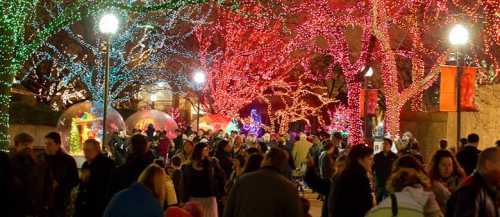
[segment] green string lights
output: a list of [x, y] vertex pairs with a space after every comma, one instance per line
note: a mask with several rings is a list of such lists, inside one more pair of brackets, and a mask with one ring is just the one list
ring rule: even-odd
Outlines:
[[[39, 1], [35, 0], [13, 0], [0, 3], [1, 12], [0, 19], [0, 149], [6, 149], [9, 144], [9, 111], [12, 81], [17, 73], [36, 50], [41, 47], [46, 40], [67, 26], [80, 20], [84, 17], [91, 15], [110, 8], [114, 8], [135, 13], [146, 13], [154, 11], [170, 9], [175, 9], [188, 4], [202, 3], [206, 0], [171, 0], [158, 3], [148, 3], [131, 5], [122, 1], [100, 0], [91, 1], [85, 0], [77, 0], [69, 5], [59, 14], [54, 18], [47, 22], [42, 31], [34, 33], [28, 37], [27, 32], [29, 24], [34, 17]], [[28, 42], [27, 38], [32, 38]]]

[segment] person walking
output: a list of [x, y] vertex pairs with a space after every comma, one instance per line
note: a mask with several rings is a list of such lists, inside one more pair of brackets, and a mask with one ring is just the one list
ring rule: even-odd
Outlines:
[[477, 148], [477, 147], [479, 143], [479, 136], [473, 133], [468, 135], [467, 139], [468, 143], [464, 146], [462, 150], [457, 153], [457, 159], [460, 164], [465, 171], [466, 175], [469, 176], [473, 173], [478, 161], [478, 157], [480, 152]]
[[218, 164], [217, 160], [210, 157], [209, 154], [210, 148], [204, 143], [198, 143], [194, 148], [191, 158], [191, 162], [182, 167], [182, 183], [183, 189], [182, 198], [182, 202], [195, 202], [199, 203], [203, 211], [203, 217], [218, 217], [218, 207], [217, 200], [222, 196], [224, 189], [224, 173]]
[[433, 155], [431, 163], [429, 173], [428, 173], [431, 179], [432, 189], [434, 193], [443, 213], [446, 213], [446, 204], [448, 200], [451, 195], [458, 187], [462, 182], [465, 177], [465, 174], [463, 170], [458, 164], [453, 155], [450, 151], [446, 150], [439, 150]]
[[232, 153], [233, 151], [231, 146], [227, 140], [219, 140], [217, 145], [216, 147], [215, 156], [217, 159], [221, 167], [224, 171], [224, 172], [228, 177], [232, 172], [233, 163], [232, 160]]
[[329, 200], [329, 212], [330, 216], [339, 217], [362, 217], [371, 209], [374, 204], [374, 198], [372, 193], [371, 182], [369, 177], [373, 164], [373, 149], [362, 144], [353, 146], [349, 152], [346, 168], [337, 178], [332, 187]]
[[393, 162], [397, 159], [397, 155], [391, 150], [393, 142], [390, 138], [384, 138], [383, 147], [382, 152], [377, 153], [374, 157], [374, 168], [373, 166], [375, 180], [376, 192], [376, 199], [378, 203], [388, 195], [386, 188], [386, 182], [388, 178], [391, 173], [392, 167]]
[[51, 132], [45, 136], [45, 143], [46, 159], [52, 179], [53, 193], [53, 204], [49, 208], [49, 215], [53, 217], [62, 217], [67, 216], [67, 209], [70, 199], [71, 190], [78, 185], [79, 181], [78, 171], [75, 159], [64, 151], [61, 147], [61, 138], [59, 134], [55, 132]]
[[391, 192], [390, 196], [381, 201], [377, 206], [372, 209], [367, 213], [366, 217], [380, 217], [393, 216], [416, 217], [442, 217], [443, 215], [433, 193], [425, 190], [430, 188], [431, 182], [427, 176], [423, 167], [415, 157], [411, 155], [406, 155], [399, 158], [395, 163], [394, 169], [387, 182], [387, 190]]
[[8, 181], [8, 193], [1, 196], [9, 199], [9, 207], [7, 210], [1, 212], [10, 217], [27, 217], [31, 216], [35, 217], [42, 216], [48, 216], [48, 207], [51, 200], [52, 184], [50, 181], [50, 174], [46, 162], [40, 160], [35, 157], [34, 158], [33, 145], [34, 140], [32, 136], [26, 133], [20, 133], [14, 137], [14, 147], [9, 156], [10, 166], [10, 179], [4, 181]]
[[[319, 173], [321, 178], [325, 179], [329, 179], [334, 175], [335, 160], [338, 156], [338, 144], [340, 144], [341, 139], [342, 139], [340, 134], [339, 133], [335, 133], [334, 135], [334, 139], [330, 142], [327, 143], [324, 151], [320, 154], [318, 162], [319, 166]], [[340, 138], [340, 139], [336, 137], [337, 136], [341, 137]]]
[[89, 139], [84, 142], [83, 147], [84, 155], [86, 160], [83, 164], [81, 170], [81, 177], [75, 204], [75, 217], [89, 217], [102, 216], [105, 208], [109, 201], [110, 197], [111, 174], [113, 173], [114, 167], [114, 161], [102, 153], [100, 143], [94, 139]]
[[163, 217], [163, 205], [165, 201], [166, 193], [166, 175], [164, 169], [157, 165], [153, 164], [146, 167], [139, 177], [136, 183], [114, 195], [105, 210], [103, 217]]
[[192, 154], [194, 148], [194, 144], [192, 141], [186, 140], [184, 143], [182, 150], [179, 151], [175, 156], [179, 157], [181, 159], [182, 165], [187, 164], [188, 164], [191, 158], [191, 154]]
[[296, 185], [289, 181], [283, 174], [287, 166], [287, 156], [283, 150], [278, 148], [273, 147], [266, 153], [262, 164], [262, 168], [255, 172], [242, 175], [233, 187], [229, 195], [227, 204], [223, 217], [252, 217], [256, 216], [261, 217], [303, 217], [303, 211], [297, 190]]
[[160, 157], [166, 161], [168, 159], [168, 155], [170, 151], [172, 145], [172, 141], [167, 137], [166, 131], [162, 131], [159, 133], [158, 140], [158, 153]]
[[464, 182], [452, 195], [448, 201], [446, 217], [499, 217], [498, 202], [498, 194], [497, 190], [500, 185], [500, 149], [496, 147], [492, 147], [485, 150], [479, 154], [477, 169], [470, 177], [466, 178]]
[[128, 187], [135, 182], [144, 169], [154, 161], [146, 154], [150, 151], [149, 150], [147, 137], [141, 134], [134, 134], [130, 139], [130, 144], [127, 159], [125, 164], [119, 167], [115, 170], [115, 174], [113, 175], [112, 188], [111, 192], [113, 194]]
[[295, 172], [293, 175], [298, 177], [302, 176], [305, 172], [306, 164], [306, 158], [308, 154], [309, 150], [312, 146], [313, 144], [307, 140], [307, 138], [306, 134], [302, 133], [301, 133], [299, 137], [299, 140], [294, 143], [292, 150], [292, 157], [293, 157], [296, 168]]

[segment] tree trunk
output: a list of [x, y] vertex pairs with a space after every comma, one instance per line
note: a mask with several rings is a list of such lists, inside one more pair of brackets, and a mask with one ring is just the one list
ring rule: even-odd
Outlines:
[[348, 140], [349, 144], [353, 145], [361, 143], [364, 141], [362, 131], [362, 123], [360, 117], [360, 99], [361, 83], [356, 79], [346, 79], [347, 85], [348, 95], [348, 99], [349, 125], [349, 138]]

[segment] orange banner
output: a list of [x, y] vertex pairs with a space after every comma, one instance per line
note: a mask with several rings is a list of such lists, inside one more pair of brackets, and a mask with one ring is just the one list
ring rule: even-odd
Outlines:
[[[456, 111], [456, 98], [457, 100], [456, 91], [456, 78], [457, 74], [456, 70], [456, 66], [444, 65], [440, 67], [441, 74], [440, 87], [440, 106], [439, 110], [442, 111], [452, 112]], [[476, 107], [474, 103], [475, 94], [476, 74], [477, 68], [473, 67], [462, 67], [461, 86], [461, 109], [464, 111], [475, 111]]]
[[364, 117], [365, 111], [365, 93], [368, 92], [368, 113], [369, 115], [373, 115], [376, 114], [376, 110], [378, 101], [378, 89], [367, 89], [369, 90], [362, 89], [360, 95], [360, 116], [363, 117]]

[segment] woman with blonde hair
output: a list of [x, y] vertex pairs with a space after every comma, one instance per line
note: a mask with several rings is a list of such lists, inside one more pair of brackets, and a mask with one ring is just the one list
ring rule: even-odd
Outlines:
[[128, 188], [114, 195], [107, 207], [103, 216], [106, 217], [163, 217], [163, 205], [165, 201], [166, 193], [166, 175], [164, 169], [154, 163], [146, 167], [140, 175], [136, 183], [133, 184]]
[[429, 191], [431, 185], [431, 181], [427, 176], [421, 163], [414, 157], [410, 155], [404, 155], [395, 162], [392, 172], [387, 182], [386, 189], [390, 192], [390, 196], [381, 201], [378, 205], [368, 212], [367, 217], [397, 216], [414, 217], [442, 217], [443, 215], [433, 193]]

